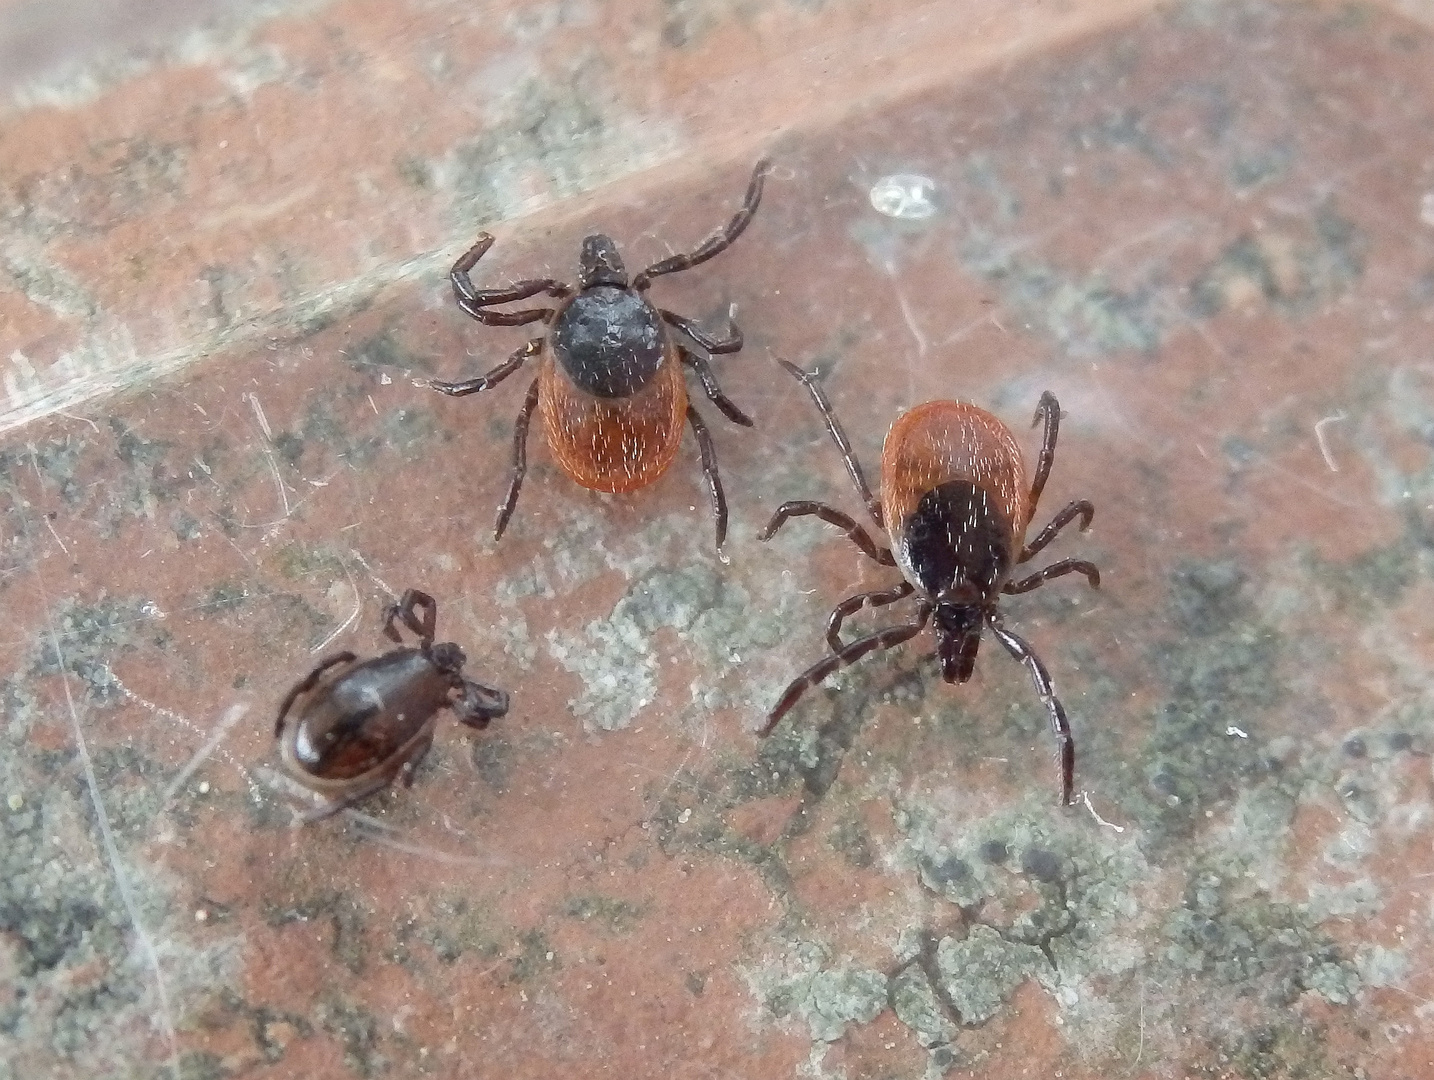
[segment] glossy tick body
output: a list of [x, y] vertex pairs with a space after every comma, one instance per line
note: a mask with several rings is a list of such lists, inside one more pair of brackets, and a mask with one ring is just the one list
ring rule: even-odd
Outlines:
[[[900, 416], [887, 434], [882, 455], [880, 501], [872, 494], [844, 432], [815, 376], [783, 360], [782, 364], [808, 389], [872, 518], [888, 532], [890, 547], [879, 547], [864, 528], [844, 512], [818, 502], [796, 501], [781, 505], [759, 538], [767, 540], [791, 517], [812, 515], [839, 527], [873, 561], [898, 568], [905, 579], [895, 587], [851, 596], [832, 610], [826, 634], [830, 652], [791, 683], [769, 715], [761, 734], [768, 735], [807, 689], [866, 654], [902, 644], [933, 623], [943, 678], [950, 683], [966, 683], [972, 673], [983, 630], [988, 628], [1013, 657], [1025, 665], [1048, 712], [1059, 747], [1062, 804], [1072, 802], [1075, 745], [1066, 715], [1045, 667], [1027, 642], [1004, 626], [997, 602], [1000, 595], [1028, 592], [1051, 579], [1072, 573], [1084, 574], [1092, 587], [1099, 587], [1099, 570], [1088, 561], [1065, 559], [1013, 581], [1011, 571], [1044, 549], [1066, 525], [1079, 518], [1081, 530], [1088, 528], [1095, 510], [1085, 499], [1069, 503], [1028, 545], [1024, 538], [1053, 463], [1060, 418], [1059, 404], [1050, 392], [1042, 394], [1035, 421], [1044, 421], [1044, 436], [1033, 480], [1027, 488], [1025, 463], [1014, 435], [997, 417], [973, 405], [950, 401], [925, 402]], [[839, 633], [844, 619], [864, 607], [880, 607], [916, 595], [919, 603], [913, 620], [843, 643]]]
[[398, 648], [378, 657], [359, 662], [351, 651], [327, 658], [289, 691], [279, 710], [275, 731], [284, 767], [302, 784], [331, 800], [306, 816], [308, 822], [325, 818], [380, 791], [401, 774], [406, 787], [431, 743], [438, 712], [448, 707], [463, 724], [480, 730], [509, 710], [508, 694], [463, 676], [465, 655], [455, 643], [434, 643], [437, 603], [426, 593], [407, 589], [400, 601], [384, 610], [383, 633], [395, 642], [402, 642], [395, 623], [401, 623], [420, 638], [417, 648]]
[[[653, 305], [646, 295], [653, 278], [699, 266], [725, 249], [744, 231], [758, 207], [769, 162], [756, 164], [742, 207], [727, 224], [690, 253], [672, 255], [629, 278], [614, 241], [603, 233], [587, 236], [582, 243], [577, 288], [551, 279], [526, 279], [503, 289], [475, 290], [468, 274], [494, 242], [486, 232], [454, 265], [449, 277], [460, 309], [484, 325], [513, 326], [542, 321], [547, 331], [520, 347], [503, 363], [479, 378], [456, 382], [432, 381], [432, 388], [455, 398], [479, 392], [498, 384], [536, 356], [540, 369], [531, 384], [515, 424], [510, 487], [496, 519], [495, 539], [501, 537], [514, 510], [526, 470], [526, 441], [533, 412], [540, 409], [546, 440], [560, 468], [580, 486], [620, 494], [651, 484], [667, 470], [679, 449], [684, 422], [690, 425], [697, 440], [714, 513], [719, 553], [726, 535], [727, 509], [710, 434], [687, 396], [683, 367], [693, 370], [707, 395], [732, 422], [751, 427], [753, 422], [721, 391], [706, 355], [739, 352], [743, 342], [740, 330], [732, 324], [724, 336], [714, 336], [683, 316]], [[557, 306], [499, 311], [494, 306], [527, 299], [540, 293], [559, 299]]]

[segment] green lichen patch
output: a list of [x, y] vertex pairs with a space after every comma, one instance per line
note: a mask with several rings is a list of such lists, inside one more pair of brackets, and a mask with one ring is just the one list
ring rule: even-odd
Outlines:
[[339, 1040], [345, 1065], [358, 1076], [366, 1080], [388, 1074], [391, 1062], [381, 1049], [381, 1026], [377, 1018], [359, 1003], [336, 993], [329, 996], [315, 1008], [315, 1019], [319, 1027]]
[[888, 1005], [888, 978], [882, 973], [856, 967], [811, 970], [786, 980], [771, 990], [766, 1000], [769, 1009], [777, 1016], [792, 1016], [807, 1024], [814, 1041], [831, 1042], [841, 1038], [850, 1024], [872, 1021]]
[[569, 896], [562, 904], [562, 912], [566, 917], [599, 926], [612, 933], [621, 935], [631, 933], [645, 913], [645, 906], [622, 899], [594, 893]]
[[1356, 967], [1300, 910], [1258, 894], [1249, 895], [1213, 870], [1193, 877], [1182, 906], [1169, 914], [1162, 932], [1166, 942], [1162, 958], [1175, 972], [1200, 976], [1201, 982], [1240, 988], [1241, 995], [1253, 995], [1269, 1006], [1286, 1007], [1307, 990], [1316, 992], [1334, 1004], [1348, 1004], [1362, 985]]
[[946, 938], [940, 943], [937, 953], [937, 963], [943, 979], [943, 988], [947, 998], [965, 1023], [982, 1024], [993, 1016], [1021, 983], [1030, 977], [1049, 972], [1046, 959], [1039, 948], [1008, 940], [993, 928], [979, 925], [973, 927], [964, 939]]
[[1328, 204], [1318, 210], [1311, 221], [1249, 234], [1232, 241], [1210, 266], [1203, 270], [1191, 286], [1192, 312], [1200, 318], [1209, 318], [1229, 308], [1239, 308], [1259, 300], [1290, 314], [1306, 313], [1348, 290], [1363, 274], [1368, 242], [1353, 223]]
[[108, 598], [88, 605], [74, 598], [66, 598], [56, 603], [52, 616], [54, 635], [46, 629], [39, 634], [32, 649], [33, 657], [28, 674], [33, 677], [53, 676], [65, 672], [76, 677], [85, 688], [88, 701], [97, 707], [118, 704], [123, 698], [111, 672], [110, 664], [119, 656], [142, 645], [162, 650], [168, 647], [170, 635], [154, 618], [149, 602], [138, 599]]

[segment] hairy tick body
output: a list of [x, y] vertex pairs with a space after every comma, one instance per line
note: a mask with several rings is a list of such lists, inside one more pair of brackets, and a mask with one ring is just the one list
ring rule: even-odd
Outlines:
[[[661, 260], [630, 279], [613, 240], [604, 234], [592, 234], [582, 241], [577, 288], [553, 279], [529, 279], [501, 289], [475, 290], [468, 274], [494, 242], [486, 232], [454, 265], [450, 277], [459, 308], [484, 325], [510, 326], [542, 321], [548, 328], [483, 377], [457, 382], [433, 381], [431, 387], [450, 396], [465, 396], [495, 386], [533, 357], [542, 357], [515, 424], [510, 486], [495, 523], [495, 540], [503, 535], [514, 509], [526, 471], [526, 442], [534, 410], [540, 411], [546, 441], [559, 467], [576, 483], [593, 490], [620, 494], [651, 484], [667, 470], [678, 451], [684, 424], [690, 425], [697, 440], [712, 505], [719, 553], [726, 537], [727, 507], [709, 431], [688, 400], [683, 368], [696, 373], [707, 395], [732, 422], [751, 427], [752, 421], [721, 392], [707, 356], [739, 352], [743, 336], [734, 324], [724, 336], [712, 336], [691, 320], [653, 305], [646, 295], [652, 279], [698, 266], [727, 248], [746, 228], [759, 205], [768, 161], [755, 166], [743, 205], [728, 224], [691, 252]], [[510, 311], [493, 308], [542, 294], [557, 298], [557, 306]]]
[[[882, 449], [881, 500], [874, 497], [846, 436], [815, 376], [783, 360], [783, 365], [808, 389], [873, 520], [886, 529], [891, 546], [879, 547], [864, 528], [843, 511], [815, 501], [788, 502], [779, 507], [760, 537], [766, 541], [791, 517], [812, 515], [839, 527], [871, 560], [898, 568], [904, 580], [892, 588], [850, 596], [834, 609], [828, 621], [829, 654], [793, 680], [769, 715], [761, 734], [769, 734], [807, 689], [866, 654], [903, 643], [933, 624], [944, 681], [963, 684], [971, 677], [983, 630], [988, 628], [1013, 657], [1028, 668], [1059, 744], [1062, 804], [1072, 800], [1075, 746], [1066, 715], [1045, 667], [1027, 642], [1005, 627], [997, 604], [1000, 595], [1026, 592], [1067, 573], [1083, 573], [1092, 587], [1099, 587], [1099, 570], [1090, 562], [1066, 559], [1012, 582], [1012, 570], [1038, 553], [1070, 522], [1080, 517], [1082, 531], [1090, 525], [1095, 508], [1085, 499], [1070, 503], [1027, 545], [1024, 538], [1053, 463], [1060, 418], [1059, 404], [1051, 393], [1042, 394], [1035, 421], [1045, 423], [1041, 453], [1029, 488], [1023, 455], [1011, 431], [995, 416], [973, 405], [952, 401], [929, 401], [906, 412], [891, 426]], [[916, 595], [919, 602], [914, 620], [843, 643], [839, 633], [844, 619], [864, 607], [882, 606]]]

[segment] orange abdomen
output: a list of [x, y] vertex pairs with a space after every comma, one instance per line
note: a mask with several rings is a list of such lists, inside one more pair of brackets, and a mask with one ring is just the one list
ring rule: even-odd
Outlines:
[[669, 354], [652, 380], [632, 397], [600, 398], [579, 389], [548, 349], [544, 351], [540, 384], [540, 407], [548, 445], [561, 469], [575, 482], [590, 489], [613, 493], [628, 492], [654, 482], [668, 468], [679, 449], [688, 402], [681, 366], [668, 345]]
[[1008, 427], [991, 413], [971, 404], [949, 401], [930, 401], [917, 406], [897, 418], [884, 441], [881, 466], [881, 499], [886, 528], [894, 535], [917, 508], [924, 495], [941, 485], [953, 481], [968, 482], [986, 491], [993, 508], [1010, 528], [1012, 549], [1020, 551], [1030, 516], [1027, 481], [1022, 451]]

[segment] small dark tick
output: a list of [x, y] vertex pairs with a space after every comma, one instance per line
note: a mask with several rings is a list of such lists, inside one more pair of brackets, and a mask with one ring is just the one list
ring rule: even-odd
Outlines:
[[385, 609], [382, 632], [396, 643], [402, 641], [395, 623], [400, 622], [419, 638], [418, 648], [398, 648], [376, 658], [360, 661], [349, 651], [325, 659], [289, 691], [279, 709], [275, 730], [284, 767], [302, 784], [331, 800], [305, 816], [307, 822], [323, 819], [380, 791], [401, 774], [406, 786], [431, 744], [438, 711], [448, 707], [463, 724], [480, 730], [509, 710], [508, 694], [470, 679], [461, 674], [467, 658], [455, 643], [434, 643], [437, 603], [425, 593], [409, 589], [399, 602]]

